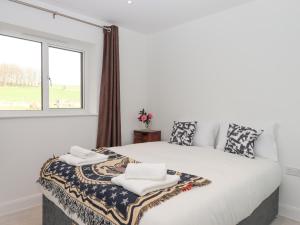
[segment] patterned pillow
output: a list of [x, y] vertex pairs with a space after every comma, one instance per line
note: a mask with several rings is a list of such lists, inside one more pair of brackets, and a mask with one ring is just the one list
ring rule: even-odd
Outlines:
[[168, 143], [173, 143], [178, 145], [191, 146], [192, 146], [193, 140], [194, 135], [196, 131], [196, 127], [197, 123], [196, 121], [192, 122], [178, 122], [174, 121], [173, 129], [171, 135], [170, 142]]
[[227, 152], [244, 156], [250, 158], [255, 158], [254, 149], [255, 142], [259, 136], [263, 133], [263, 130], [259, 131], [256, 130], [249, 127], [242, 126], [232, 123], [233, 124], [229, 124], [229, 126], [227, 134], [227, 142], [225, 148], [225, 152]]

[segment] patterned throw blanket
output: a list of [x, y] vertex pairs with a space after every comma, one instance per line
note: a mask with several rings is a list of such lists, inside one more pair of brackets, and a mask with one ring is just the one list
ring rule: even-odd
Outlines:
[[194, 187], [198, 187], [209, 184], [210, 181], [200, 177], [170, 170], [168, 170], [168, 174], [172, 175], [176, 174], [180, 176], [180, 180], [178, 184], [172, 187], [157, 191], [151, 192], [144, 196], [139, 196], [111, 183], [112, 177], [122, 174], [125, 170], [128, 163], [138, 163], [137, 161], [109, 150], [105, 149], [94, 150], [109, 156], [108, 161], [98, 164], [79, 167], [72, 166], [63, 162], [59, 161], [57, 157], [47, 161], [42, 168], [38, 182], [58, 200], [59, 204], [70, 214], [76, 214], [86, 225], [137, 225], [145, 211], [175, 196], [184, 191], [189, 190]]

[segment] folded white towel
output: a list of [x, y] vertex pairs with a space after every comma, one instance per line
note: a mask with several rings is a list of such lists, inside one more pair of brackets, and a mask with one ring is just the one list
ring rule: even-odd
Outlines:
[[70, 154], [74, 156], [79, 158], [86, 159], [91, 157], [95, 157], [98, 153], [95, 152], [78, 146], [72, 146], [70, 149]]
[[125, 171], [125, 178], [128, 179], [136, 179], [155, 180], [163, 180], [166, 178], [167, 172], [166, 165], [164, 164], [160, 164], [142, 163], [129, 163]]
[[95, 164], [103, 162], [107, 160], [108, 158], [108, 156], [101, 154], [97, 153], [97, 156], [88, 158], [89, 159], [84, 159], [76, 157], [70, 154], [66, 154], [59, 157], [59, 160], [71, 165], [76, 166], [81, 166]]
[[177, 175], [167, 175], [165, 180], [161, 181], [145, 180], [130, 179], [126, 179], [124, 174], [122, 174], [118, 176], [111, 179], [112, 183], [116, 185], [121, 186], [125, 189], [126, 189], [140, 196], [146, 195], [147, 194], [151, 192], [166, 188], [176, 185], [180, 179], [181, 178]]

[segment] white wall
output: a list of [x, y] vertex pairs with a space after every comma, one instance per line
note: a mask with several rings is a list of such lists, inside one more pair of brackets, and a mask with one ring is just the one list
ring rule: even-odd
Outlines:
[[122, 140], [123, 144], [128, 144], [133, 143], [133, 130], [139, 128], [140, 125], [137, 119], [137, 115], [141, 108], [148, 106], [148, 94], [147, 71], [148, 59], [147, 57], [148, 41], [147, 37], [141, 34], [138, 34], [134, 32], [130, 32], [124, 29], [120, 29], [120, 59], [121, 75], [120, 79], [121, 87], [121, 106], [122, 128]]
[[[172, 121], [188, 116], [205, 120], [263, 121], [274, 121], [279, 123], [278, 140], [280, 160], [284, 166], [292, 166], [300, 168], [300, 152], [298, 148], [300, 119], [300, 91], [299, 87], [300, 81], [300, 0], [258, 0], [206, 18], [183, 25], [155, 35], [151, 37], [149, 83], [150, 108], [156, 116], [154, 127], [163, 129], [163, 135], [165, 139], [169, 136], [169, 131], [172, 125]], [[300, 220], [300, 178], [284, 176], [280, 197], [281, 213]]]
[[[50, 14], [28, 8], [6, 1], [0, 1], [0, 31], [9, 28], [15, 29], [19, 32], [24, 32], [36, 35], [53, 38], [59, 40], [81, 42], [89, 46], [88, 57], [87, 88], [86, 98], [89, 103], [89, 111], [90, 115], [77, 117], [59, 117], [0, 119], [0, 191], [0, 215], [41, 203], [39, 187], [35, 182], [38, 177], [40, 168], [45, 160], [54, 154], [66, 152], [70, 146], [75, 144], [90, 148], [95, 147], [96, 142], [98, 101], [101, 72], [103, 35], [101, 30], [93, 27], [58, 17], [54, 21]], [[121, 28], [120, 30], [121, 94], [122, 128], [123, 144], [132, 143], [132, 131], [139, 125], [136, 119], [137, 112], [142, 106], [147, 104], [147, 97], [143, 94], [146, 90], [146, 56], [147, 40], [146, 36]], [[78, 17], [92, 21], [92, 19], [83, 17], [64, 10], [45, 5], [47, 7]], [[102, 24], [102, 21], [93, 21]]]

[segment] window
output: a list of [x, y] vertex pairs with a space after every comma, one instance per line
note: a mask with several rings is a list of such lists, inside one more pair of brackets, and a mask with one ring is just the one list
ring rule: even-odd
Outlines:
[[50, 47], [49, 48], [49, 108], [81, 108], [82, 106], [81, 88], [82, 70], [82, 53]]
[[83, 100], [84, 99], [83, 92], [83, 52], [71, 50], [69, 47], [58, 47], [49, 44], [45, 41], [26, 40], [20, 38], [2, 35], [0, 35], [0, 111], [54, 111], [68, 109], [84, 109]]
[[0, 35], [0, 106], [0, 110], [41, 110], [42, 108], [41, 72], [41, 54], [42, 48], [41, 43], [14, 38]]

